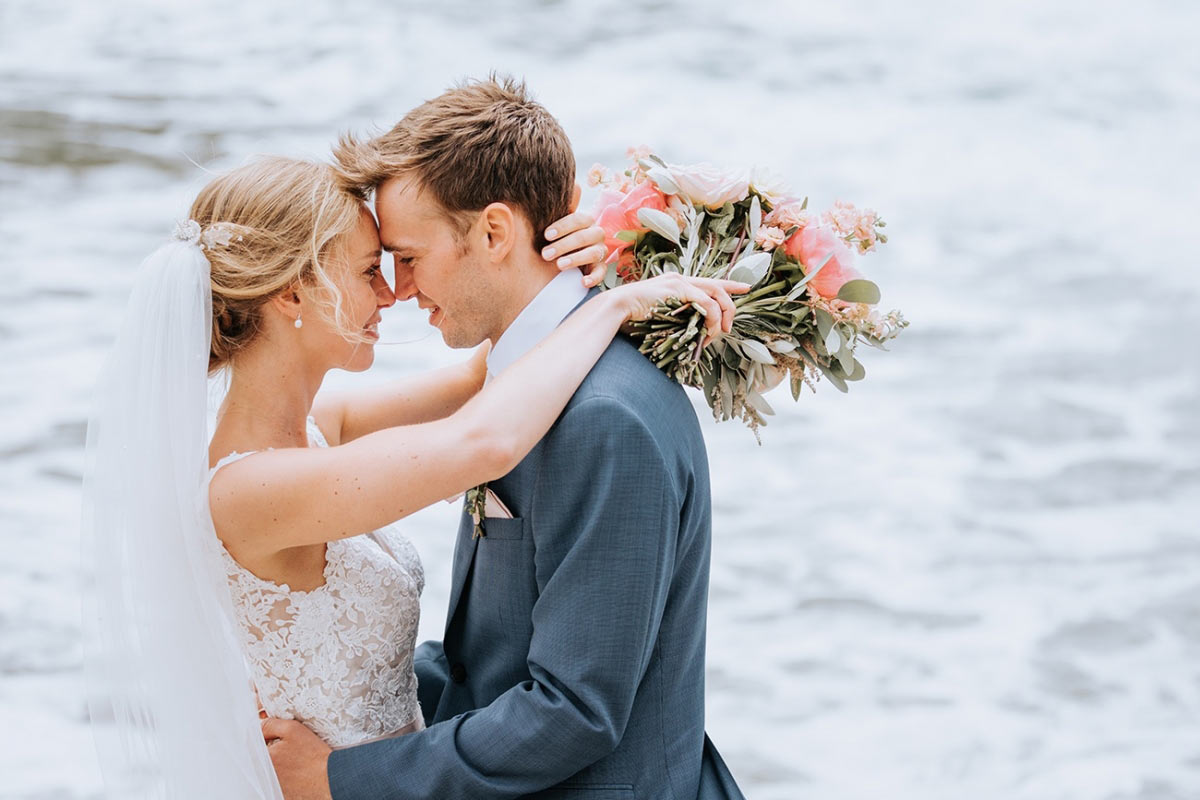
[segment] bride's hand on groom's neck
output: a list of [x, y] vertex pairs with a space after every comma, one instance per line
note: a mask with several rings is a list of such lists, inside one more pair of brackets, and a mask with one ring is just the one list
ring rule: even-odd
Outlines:
[[541, 253], [544, 260], [554, 263], [560, 270], [581, 269], [584, 273], [584, 285], [589, 288], [598, 285], [603, 279], [607, 270], [606, 259], [608, 249], [605, 243], [605, 233], [589, 213], [576, 211], [582, 188], [576, 183], [568, 215], [550, 224], [544, 233], [548, 243]]

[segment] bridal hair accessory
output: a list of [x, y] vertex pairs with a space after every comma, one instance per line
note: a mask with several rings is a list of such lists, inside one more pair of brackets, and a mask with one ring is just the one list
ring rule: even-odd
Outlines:
[[242, 241], [240, 234], [235, 237], [234, 227], [228, 223], [220, 222], [214, 223], [205, 230], [195, 219], [178, 220], [173, 232], [173, 239], [197, 246], [203, 250], [226, 246], [235, 240]]

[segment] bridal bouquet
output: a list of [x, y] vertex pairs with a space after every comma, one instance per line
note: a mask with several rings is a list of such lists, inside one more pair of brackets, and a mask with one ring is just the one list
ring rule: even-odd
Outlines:
[[879, 288], [855, 269], [855, 255], [870, 252], [887, 240], [884, 221], [873, 211], [840, 202], [824, 213], [814, 212], [775, 183], [756, 175], [718, 170], [708, 165], [671, 166], [645, 148], [630, 149], [633, 166], [618, 175], [597, 164], [588, 174], [589, 185], [603, 187], [594, 216], [606, 233], [609, 267], [605, 287], [676, 271], [691, 276], [726, 278], [753, 285], [750, 293], [733, 298], [738, 308], [732, 330], [704, 349], [700, 312], [688, 304], [670, 303], [659, 307], [652, 317], [629, 327], [641, 351], [678, 382], [701, 389], [717, 420], [741, 418], [755, 433], [773, 411], [762, 395], [787, 378], [796, 401], [805, 385], [813, 390], [821, 376], [842, 391], [866, 374], [856, 355], [859, 343], [881, 349], [908, 324], [899, 311], [878, 312]]

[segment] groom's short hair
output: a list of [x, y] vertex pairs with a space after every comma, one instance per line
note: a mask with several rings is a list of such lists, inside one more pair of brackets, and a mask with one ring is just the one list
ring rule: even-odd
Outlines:
[[575, 162], [569, 139], [555, 118], [530, 96], [523, 81], [494, 74], [483, 80], [468, 80], [413, 109], [388, 132], [365, 140], [343, 133], [334, 151], [340, 185], [363, 200], [368, 200], [383, 182], [396, 177], [413, 177], [434, 196], [452, 220], [459, 235], [464, 235], [477, 213], [491, 203], [502, 202], [518, 208], [532, 224], [535, 248], [545, 247], [544, 231], [550, 223], [568, 213], [575, 178]]

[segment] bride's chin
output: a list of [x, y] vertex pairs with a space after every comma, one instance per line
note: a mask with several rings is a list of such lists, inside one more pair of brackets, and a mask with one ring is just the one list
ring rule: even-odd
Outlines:
[[365, 371], [370, 368], [373, 364], [375, 356], [373, 346], [365, 345], [359, 345], [360, 349], [351, 355], [342, 367], [345, 371], [354, 372], [360, 372]]

